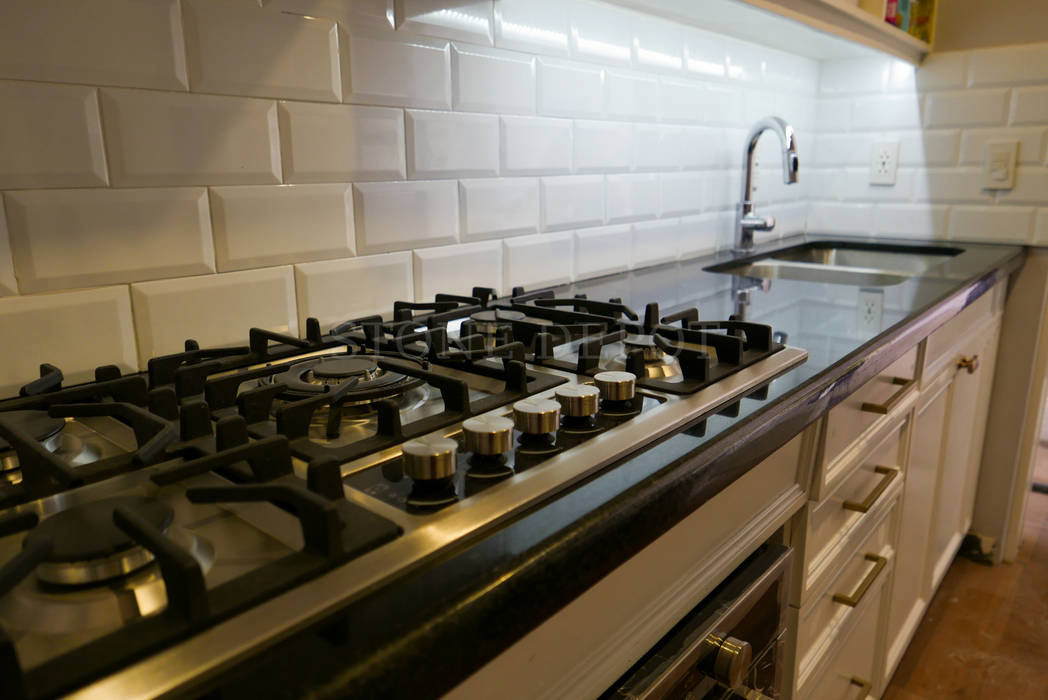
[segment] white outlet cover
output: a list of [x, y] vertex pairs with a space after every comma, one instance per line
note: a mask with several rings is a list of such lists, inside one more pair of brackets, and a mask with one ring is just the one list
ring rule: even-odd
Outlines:
[[860, 333], [875, 334], [882, 331], [884, 310], [884, 291], [880, 289], [871, 289], [865, 288], [859, 290], [856, 323], [857, 329]]
[[982, 175], [982, 188], [990, 190], [1006, 190], [1014, 188], [1019, 141], [1015, 140], [1004, 140], [1002, 141], [988, 141], [985, 146], [985, 151]]
[[898, 141], [874, 142], [871, 155], [871, 159], [869, 183], [876, 185], [896, 185], [900, 146]]

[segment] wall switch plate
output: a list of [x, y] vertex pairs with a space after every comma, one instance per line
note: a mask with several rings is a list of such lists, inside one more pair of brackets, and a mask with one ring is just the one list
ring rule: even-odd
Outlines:
[[1015, 176], [1018, 151], [1018, 141], [1014, 140], [988, 141], [985, 148], [982, 177], [982, 188], [992, 190], [1000, 190], [1013, 189], [1015, 182]]
[[879, 333], [883, 327], [884, 304], [884, 291], [880, 289], [860, 289], [858, 296], [857, 329], [860, 333]]
[[872, 150], [869, 183], [877, 185], [895, 185], [899, 158], [899, 142], [895, 141], [875, 143]]

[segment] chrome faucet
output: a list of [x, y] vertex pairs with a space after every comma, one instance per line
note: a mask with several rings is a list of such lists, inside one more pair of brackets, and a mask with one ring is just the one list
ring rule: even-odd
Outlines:
[[793, 128], [782, 119], [774, 116], [768, 116], [759, 120], [751, 129], [746, 139], [743, 161], [743, 177], [741, 199], [737, 209], [736, 232], [734, 252], [749, 252], [754, 246], [754, 231], [768, 231], [774, 229], [775, 221], [773, 217], [760, 217], [753, 214], [754, 206], [751, 200], [754, 153], [760, 136], [766, 130], [774, 130], [777, 134], [783, 147], [783, 177], [786, 184], [796, 183], [798, 179], [798, 170], [799, 164], [796, 146], [796, 138]]

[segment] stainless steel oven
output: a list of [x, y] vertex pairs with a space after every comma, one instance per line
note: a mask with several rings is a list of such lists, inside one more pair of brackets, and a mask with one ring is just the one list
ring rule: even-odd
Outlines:
[[782, 692], [783, 660], [791, 549], [780, 544], [768, 543], [763, 545], [690, 612], [603, 696], [608, 700], [664, 698], [682, 700], [745, 698], [751, 700], [780, 697]]

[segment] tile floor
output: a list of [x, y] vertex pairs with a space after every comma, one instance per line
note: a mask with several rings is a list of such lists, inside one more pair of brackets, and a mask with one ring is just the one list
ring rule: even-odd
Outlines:
[[[961, 557], [954, 561], [884, 695], [884, 700], [937, 700], [941, 698], [1016, 699], [1048, 699], [1048, 495], [1031, 492], [1027, 508], [1024, 538], [1015, 564], [988, 568]], [[1048, 482], [1048, 447], [1040, 448], [1035, 475], [1037, 481]]]

